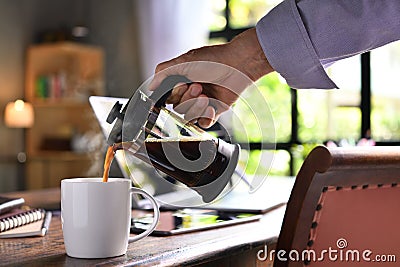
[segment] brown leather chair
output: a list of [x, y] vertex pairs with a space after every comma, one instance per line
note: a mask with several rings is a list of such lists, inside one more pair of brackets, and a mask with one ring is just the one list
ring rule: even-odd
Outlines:
[[316, 148], [309, 154], [297, 176], [296, 181], [286, 211], [276, 249], [274, 263], [274, 267], [291, 266], [400, 266], [400, 147], [363, 147], [330, 149], [321, 146]]

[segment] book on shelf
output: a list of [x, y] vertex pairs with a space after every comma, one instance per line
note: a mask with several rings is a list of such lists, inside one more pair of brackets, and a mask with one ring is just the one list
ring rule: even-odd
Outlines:
[[64, 72], [55, 73], [51, 74], [38, 76], [36, 81], [35, 96], [40, 99], [60, 99], [67, 96], [68, 93], [67, 90], [66, 74]]
[[4, 214], [0, 215], [0, 238], [25, 237], [38, 236], [42, 236], [46, 235], [48, 229], [51, 221], [52, 213], [43, 209], [35, 208], [37, 209], [24, 209], [16, 208]]

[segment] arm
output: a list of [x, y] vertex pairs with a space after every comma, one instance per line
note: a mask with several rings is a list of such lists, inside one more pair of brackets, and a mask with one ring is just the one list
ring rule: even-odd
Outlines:
[[[164, 71], [171, 67], [184, 62], [203, 61], [212, 61], [225, 64], [243, 72], [254, 81], [263, 76], [275, 70], [281, 74], [292, 88], [318, 88], [322, 89], [337, 88], [336, 84], [327, 75], [324, 68], [338, 60], [364, 52], [396, 40], [400, 39], [400, 0], [394, 0], [285, 0], [258, 22], [255, 30], [251, 29], [234, 38], [231, 42], [226, 44], [199, 48], [157, 66], [156, 73], [164, 73], [155, 77], [151, 89], [155, 89], [165, 75], [179, 74], [187, 76], [188, 71], [175, 68], [173, 72]], [[196, 101], [184, 107], [181, 111], [194, 117], [203, 117], [198, 120], [200, 125], [204, 127], [209, 127], [224, 109], [214, 109], [209, 103], [209, 98], [214, 98], [223, 102], [229, 107], [237, 99], [239, 94], [244, 90], [245, 86], [233, 91], [222, 87], [195, 83], [189, 87], [185, 86], [175, 88], [168, 102], [176, 106], [188, 100]]]
[[[210, 127], [219, 116], [219, 115], [228, 109], [238, 98], [241, 93], [253, 82], [265, 75], [273, 71], [267, 60], [261, 47], [258, 41], [255, 28], [252, 28], [238, 35], [230, 42], [224, 44], [204, 47], [192, 50], [178, 57], [159, 64], [156, 69], [156, 74], [150, 85], [150, 90], [156, 89], [167, 76], [178, 74], [186, 76], [189, 79], [196, 82], [189, 87], [185, 85], [178, 86], [174, 88], [170, 97], [168, 98], [167, 103], [174, 104], [174, 109], [180, 113], [185, 114], [185, 119], [195, 122], [198, 121], [199, 125], [203, 127]], [[222, 64], [207, 64], [207, 62], [214, 62]]]
[[338, 60], [364, 52], [396, 40], [400, 39], [400, 0], [384, 0], [380, 1], [362, 0], [286, 0], [276, 7], [272, 11], [259, 21], [256, 27], [258, 39], [271, 66], [284, 77], [289, 85], [294, 88], [318, 88], [325, 89], [338, 87], [330, 79], [323, 68]]

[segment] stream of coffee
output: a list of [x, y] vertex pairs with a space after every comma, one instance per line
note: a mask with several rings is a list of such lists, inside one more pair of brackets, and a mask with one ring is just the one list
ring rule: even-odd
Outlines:
[[110, 146], [109, 146], [107, 150], [105, 159], [104, 163], [104, 167], [103, 176], [102, 182], [107, 182], [108, 180], [110, 167], [115, 154], [115, 152], [114, 145]]

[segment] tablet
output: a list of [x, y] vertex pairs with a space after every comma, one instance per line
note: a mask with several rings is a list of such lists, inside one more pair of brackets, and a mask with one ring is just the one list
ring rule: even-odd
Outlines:
[[[238, 213], [231, 213], [212, 210], [202, 210], [182, 209], [184, 210], [172, 211], [162, 211], [160, 215], [160, 220], [156, 228], [151, 235], [158, 236], [166, 236], [186, 233], [211, 229], [228, 226], [260, 220], [262, 216], [258, 214]], [[152, 222], [153, 218], [152, 214], [143, 214], [132, 219], [131, 229], [131, 233], [140, 233], [146, 230]]]

